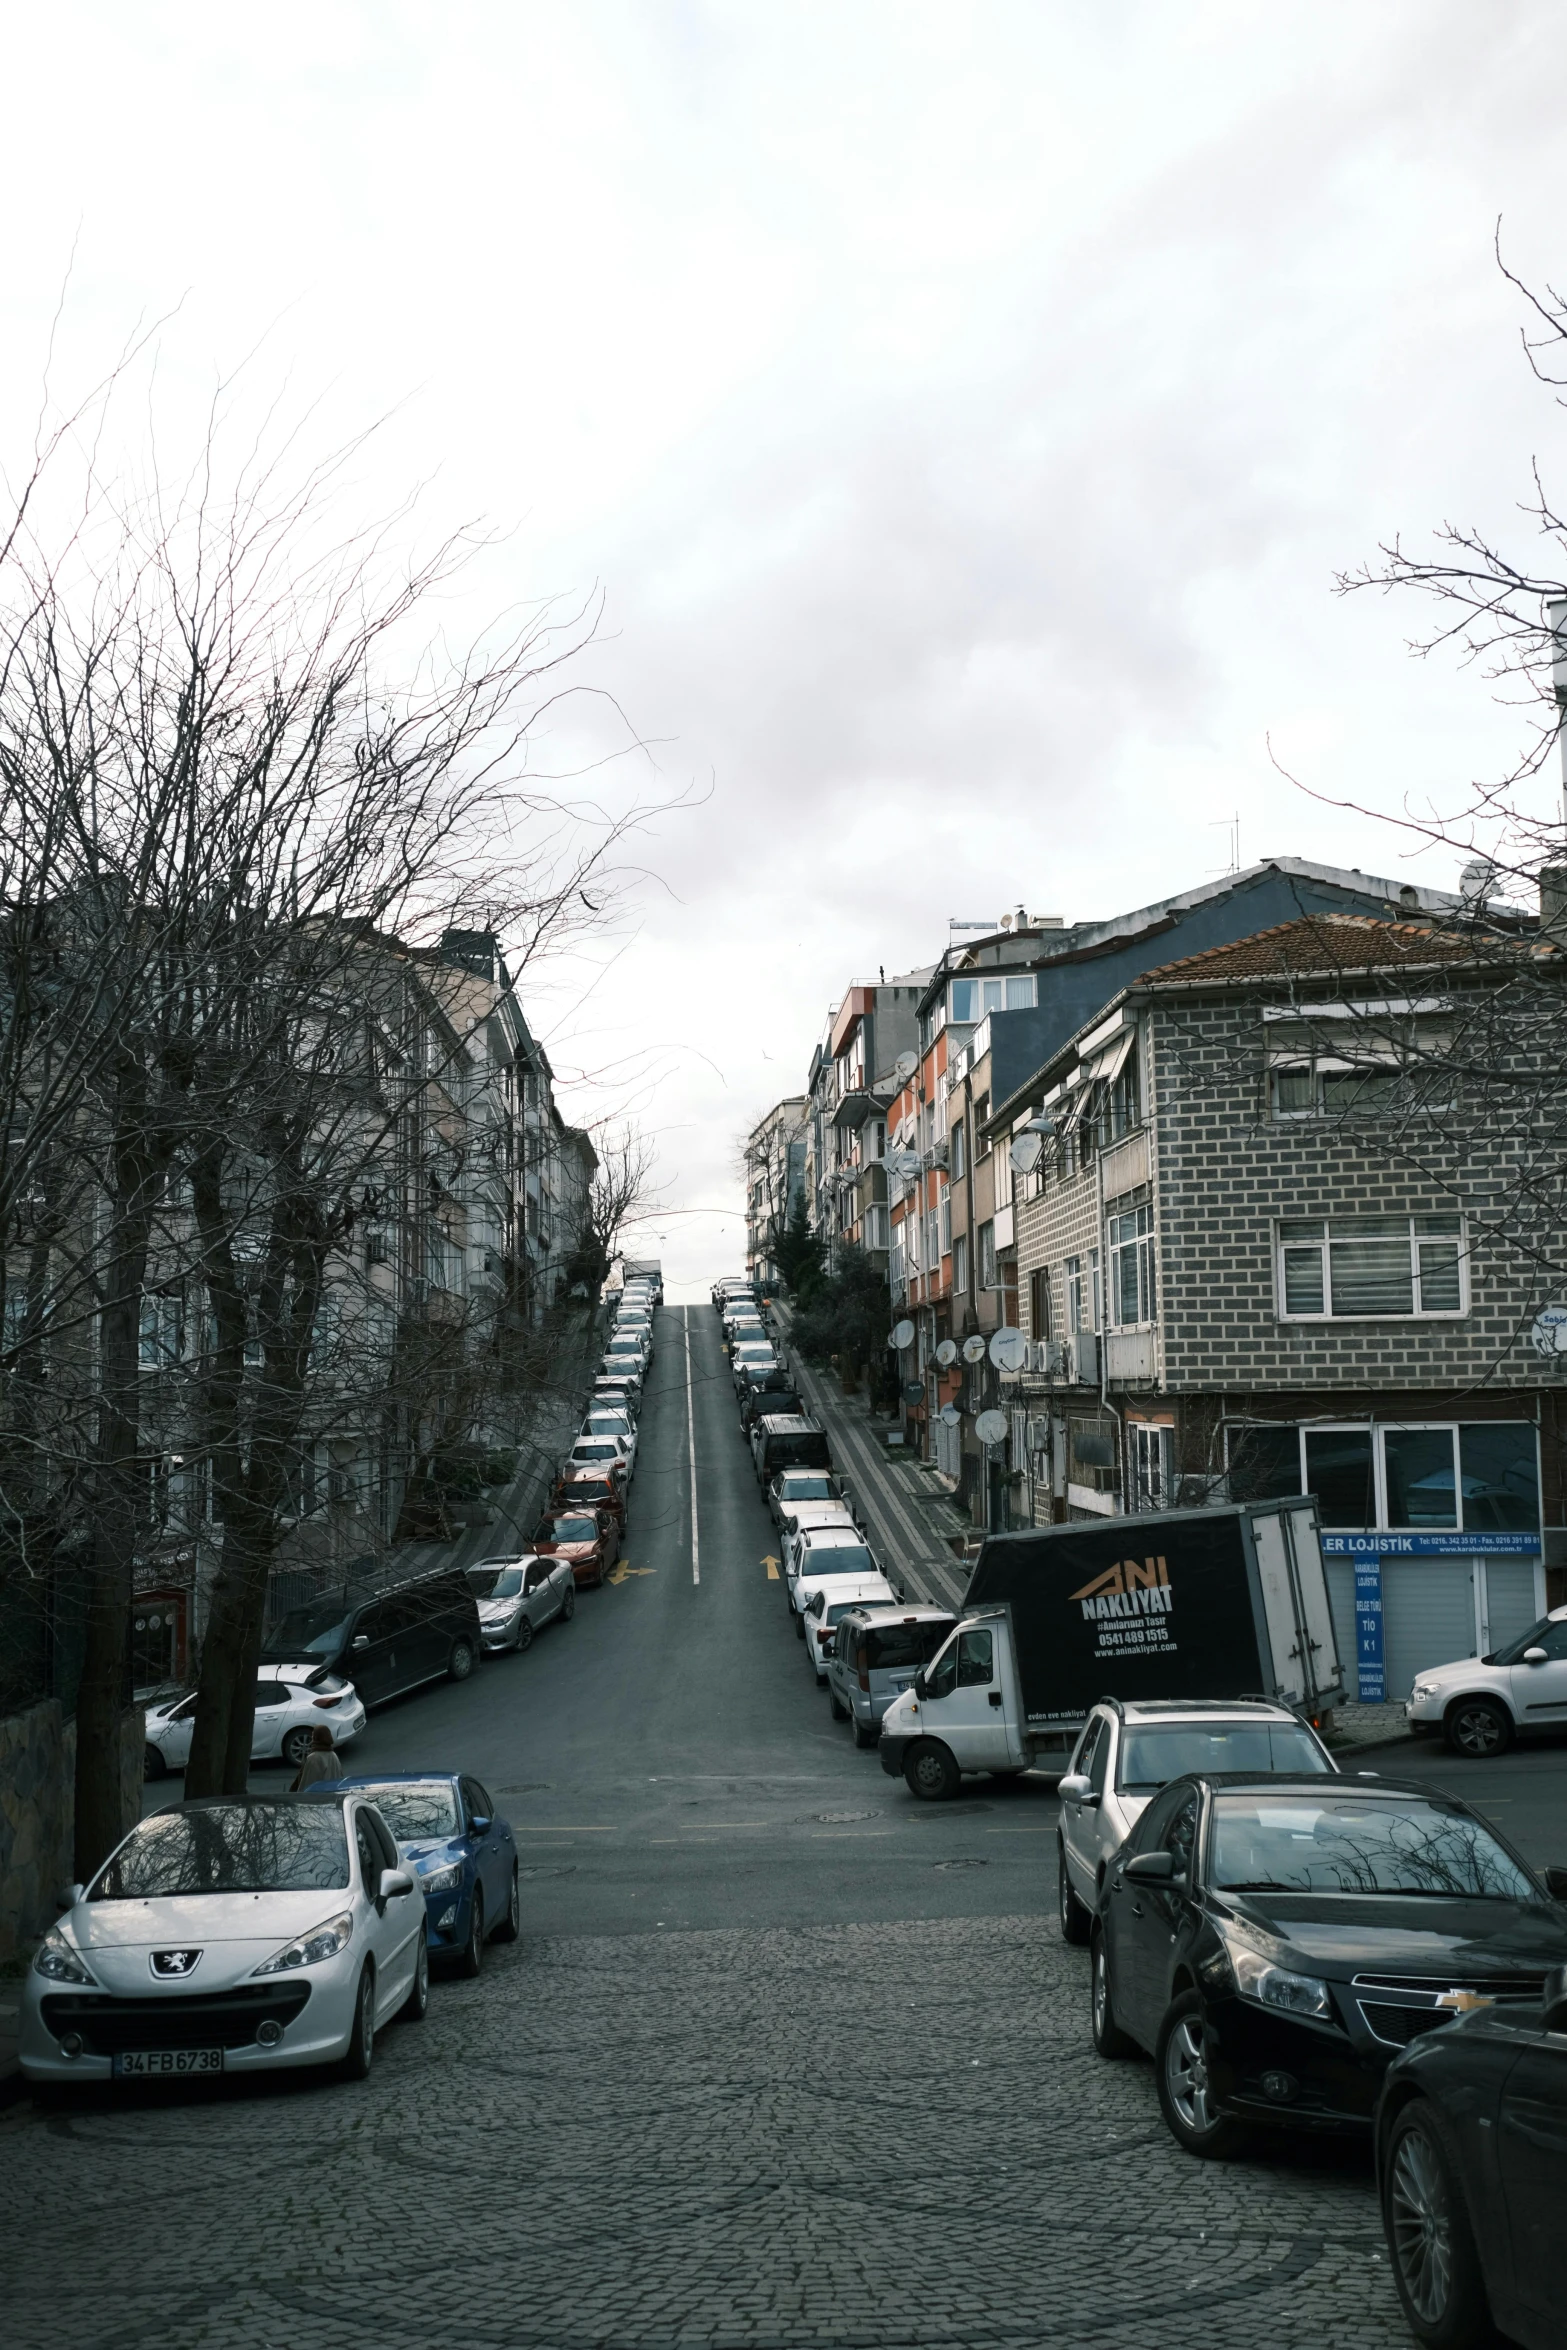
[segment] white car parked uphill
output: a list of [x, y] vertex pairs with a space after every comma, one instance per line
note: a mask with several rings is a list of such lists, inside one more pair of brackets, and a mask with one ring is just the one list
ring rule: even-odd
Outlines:
[[[314, 1729], [323, 1725], [331, 1730], [335, 1747], [346, 1747], [364, 1727], [366, 1711], [352, 1683], [319, 1666], [298, 1662], [266, 1665], [257, 1681], [251, 1749], [252, 1760], [279, 1758], [297, 1769], [310, 1745]], [[194, 1691], [149, 1707], [145, 1717], [144, 1776], [155, 1780], [169, 1771], [183, 1771], [190, 1755], [197, 1699]]]

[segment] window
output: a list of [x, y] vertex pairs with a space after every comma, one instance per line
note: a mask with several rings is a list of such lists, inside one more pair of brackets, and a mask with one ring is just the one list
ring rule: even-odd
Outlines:
[[1052, 1332], [1051, 1295], [1048, 1266], [1032, 1268], [1029, 1279], [1030, 1321], [1030, 1336], [1036, 1344], [1051, 1338]]
[[1115, 1140], [1136, 1130], [1141, 1122], [1137, 1053], [1134, 1048], [1128, 1055], [1117, 1075], [1106, 1087], [1106, 1122], [1108, 1139]]
[[1535, 1431], [1529, 1423], [1496, 1422], [1460, 1426], [1459, 1439], [1463, 1517], [1466, 1529], [1535, 1532], [1540, 1526], [1539, 1480]]
[[961, 1179], [966, 1174], [966, 1124], [960, 1117], [950, 1128], [950, 1173], [953, 1180]]
[[862, 1243], [867, 1249], [880, 1250], [886, 1249], [888, 1245], [887, 1209], [884, 1205], [873, 1203], [865, 1208], [862, 1215]]
[[968, 1290], [968, 1245], [966, 1235], [955, 1235], [953, 1246], [953, 1284], [955, 1291], [966, 1294]]
[[1065, 1270], [1069, 1329], [1073, 1332], [1092, 1331], [1099, 1327], [1100, 1289], [1099, 1251], [1095, 1248], [1085, 1257], [1073, 1257], [1066, 1261]]
[[1168, 1506], [1171, 1499], [1171, 1456], [1174, 1431], [1166, 1426], [1133, 1422], [1128, 1427], [1136, 1492], [1136, 1506], [1154, 1509]]
[[[1540, 1517], [1536, 1432], [1531, 1422], [1497, 1422], [1457, 1425], [1445, 1423], [1427, 1427], [1231, 1427], [1228, 1438], [1229, 1490], [1234, 1501], [1274, 1499], [1305, 1491], [1317, 1497], [1321, 1523], [1326, 1530], [1361, 1531], [1387, 1528], [1538, 1532]], [[1380, 1442], [1384, 1505], [1379, 1509], [1377, 1448]]]
[[938, 1256], [950, 1253], [952, 1238], [950, 1190], [943, 1186], [939, 1200], [939, 1231]]
[[987, 1628], [961, 1632], [957, 1645], [957, 1687], [989, 1686], [993, 1678], [993, 1635]]
[[184, 1354], [184, 1324], [183, 1297], [178, 1291], [142, 1297], [140, 1310], [139, 1359], [141, 1369], [154, 1369], [178, 1365]]
[[1384, 1433], [1388, 1525], [1415, 1528], [1455, 1528], [1458, 1522], [1455, 1459], [1455, 1428], [1446, 1427], [1423, 1429], [1388, 1429]]
[[1317, 1495], [1322, 1525], [1364, 1531], [1377, 1523], [1372, 1433], [1370, 1429], [1353, 1430], [1307, 1431], [1305, 1438], [1305, 1483], [1293, 1488]]
[[1278, 1064], [1270, 1070], [1270, 1106], [1274, 1119], [1283, 1120], [1318, 1117], [1387, 1116], [1412, 1106], [1409, 1077], [1401, 1066], [1378, 1060], [1353, 1060], [1328, 1056], [1304, 1056], [1298, 1061]]
[[987, 1092], [974, 1097], [973, 1108], [975, 1147], [975, 1157], [988, 1156], [992, 1148], [991, 1138], [982, 1131], [989, 1117], [990, 1109], [990, 1097]]
[[1456, 1215], [1283, 1219], [1278, 1226], [1278, 1306], [1282, 1319], [1459, 1315], [1465, 1310], [1462, 1218]]
[[1110, 1283], [1110, 1318], [1113, 1325], [1124, 1326], [1150, 1323], [1154, 1317], [1154, 1247], [1151, 1203], [1145, 1202], [1133, 1209], [1107, 1218]]
[[987, 1221], [978, 1228], [977, 1237], [978, 1269], [979, 1286], [983, 1289], [994, 1289], [997, 1285], [996, 1253], [993, 1222]]
[[1032, 973], [993, 977], [960, 979], [950, 982], [948, 1017], [954, 1023], [971, 1024], [996, 1011], [1032, 1008], [1036, 1001], [1036, 979]]

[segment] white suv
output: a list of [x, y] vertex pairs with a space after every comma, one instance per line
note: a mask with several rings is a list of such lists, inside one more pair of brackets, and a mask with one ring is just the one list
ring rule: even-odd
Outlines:
[[1419, 1730], [1441, 1727], [1450, 1750], [1479, 1760], [1501, 1754], [1512, 1744], [1516, 1731], [1567, 1724], [1567, 1607], [1559, 1607], [1497, 1652], [1426, 1669], [1418, 1673], [1404, 1711], [1412, 1727]]
[[1160, 1787], [1190, 1772], [1241, 1771], [1249, 1775], [1334, 1773], [1337, 1767], [1313, 1731], [1283, 1705], [1246, 1701], [1174, 1701], [1127, 1703], [1107, 1698], [1092, 1708], [1058, 1792], [1061, 1806], [1058, 1857], [1060, 1932], [1069, 1943], [1085, 1943], [1108, 1863]]

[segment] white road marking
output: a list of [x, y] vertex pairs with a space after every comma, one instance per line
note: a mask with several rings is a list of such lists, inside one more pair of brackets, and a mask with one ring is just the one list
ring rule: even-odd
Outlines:
[[686, 1379], [688, 1422], [688, 1435], [693, 1585], [700, 1585], [698, 1503], [697, 1494], [691, 1340], [691, 1315], [694, 1309], [688, 1306], [684, 1310], [686, 1351]]

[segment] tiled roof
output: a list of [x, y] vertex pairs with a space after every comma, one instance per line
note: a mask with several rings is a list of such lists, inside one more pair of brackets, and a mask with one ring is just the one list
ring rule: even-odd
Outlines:
[[1389, 922], [1366, 916], [1333, 914], [1303, 917], [1153, 969], [1146, 974], [1142, 985], [1185, 984], [1253, 978], [1327, 977], [1438, 965], [1494, 968], [1499, 958], [1551, 956], [1552, 947], [1532, 942], [1524, 946], [1489, 936], [1466, 936], [1405, 922]]

